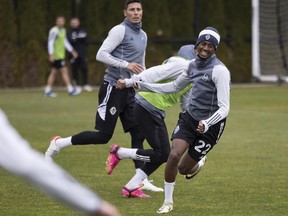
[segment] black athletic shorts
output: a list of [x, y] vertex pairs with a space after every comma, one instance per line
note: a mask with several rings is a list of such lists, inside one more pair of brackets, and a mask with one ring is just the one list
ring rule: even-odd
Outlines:
[[188, 151], [189, 155], [196, 161], [198, 161], [210, 151], [219, 140], [223, 132], [225, 127], [226, 119], [222, 120], [216, 124], [210, 127], [206, 133], [198, 133], [196, 130], [199, 122], [192, 118], [188, 112], [184, 112], [179, 114], [179, 119], [175, 129], [174, 130], [171, 139], [181, 139], [186, 141], [190, 144]]
[[63, 59], [58, 59], [60, 60], [56, 60], [52, 63], [52, 67], [57, 68], [55, 69], [60, 69], [66, 66], [66, 61]]
[[118, 89], [107, 82], [104, 82], [100, 87], [99, 91], [98, 100], [98, 109], [96, 115], [95, 129], [107, 134], [112, 135], [116, 126], [117, 121], [119, 116], [125, 133], [129, 131], [129, 130], [137, 125], [134, 116], [135, 92], [134, 88], [127, 88], [122, 90]]

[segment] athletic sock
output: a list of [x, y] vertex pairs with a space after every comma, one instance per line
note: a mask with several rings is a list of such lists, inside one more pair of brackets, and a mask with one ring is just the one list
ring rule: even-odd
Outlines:
[[70, 84], [67, 85], [67, 90], [69, 93], [73, 91], [74, 89], [72, 85]]
[[142, 182], [142, 181], [148, 177], [147, 174], [140, 169], [138, 169], [137, 168], [136, 173], [132, 178], [125, 186], [128, 190], [132, 190], [138, 188]]
[[136, 153], [138, 149], [122, 148], [121, 146], [117, 152], [118, 155], [120, 159], [130, 158], [132, 159], [136, 159]]
[[65, 148], [63, 147], [71, 146], [72, 144], [71, 139], [72, 137], [71, 136], [66, 138], [61, 138], [57, 139], [55, 143], [56, 143], [56, 144], [59, 148], [60, 149]]
[[173, 205], [173, 195], [175, 184], [175, 182], [170, 182], [172, 183], [164, 181], [165, 197], [164, 203], [172, 203]]
[[47, 85], [45, 88], [44, 92], [47, 94], [48, 93], [52, 91], [52, 87]]

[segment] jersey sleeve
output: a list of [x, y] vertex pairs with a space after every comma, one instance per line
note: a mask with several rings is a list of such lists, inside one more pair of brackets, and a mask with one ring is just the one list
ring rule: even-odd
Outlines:
[[70, 52], [74, 51], [73, 50], [73, 48], [69, 41], [68, 41], [67, 37], [65, 37], [64, 42], [65, 48]]
[[129, 87], [133, 86], [133, 82], [140, 81], [150, 83], [155, 83], [160, 81], [169, 79], [176, 80], [178, 76], [182, 74], [186, 69], [187, 71], [190, 62], [182, 58], [178, 57], [172, 57], [167, 60], [161, 65], [155, 66], [143, 71], [140, 74], [134, 75], [129, 79], [125, 79], [126, 86]]
[[222, 65], [218, 65], [214, 67], [213, 71], [212, 78], [216, 86], [217, 91], [217, 95], [218, 105], [219, 109], [209, 118], [203, 121], [205, 125], [205, 131], [207, 131], [210, 126], [214, 125], [223, 119], [227, 117], [230, 109], [230, 85], [231, 81], [230, 74], [229, 70], [224, 66]]
[[146, 91], [160, 93], [165, 93], [163, 94], [170, 93], [176, 93], [180, 91], [190, 84], [190, 79], [187, 73], [187, 70], [185, 70], [175, 81], [167, 83], [161, 84], [148, 83], [140, 81], [136, 82], [136, 84], [138, 87], [137, 89], [140, 91]]
[[[143, 66], [143, 70], [146, 70], [146, 65], [145, 61], [146, 57], [146, 48], [145, 50], [143, 55], [142, 64], [141, 65]], [[147, 35], [143, 30], [145, 37], [146, 42], [146, 46], [147, 48], [147, 41], [148, 39]]]
[[78, 182], [70, 175], [55, 163], [45, 161], [44, 156], [30, 147], [29, 143], [21, 137], [19, 133], [13, 128], [2, 110], [0, 108], [0, 131], [1, 129], [0, 138], [0, 166], [12, 173], [14, 173], [24, 178], [39, 188], [47, 194], [56, 199], [65, 203], [78, 210], [86, 213], [90, 213], [99, 210], [102, 201], [99, 196]]
[[56, 28], [55, 27], [53, 28], [49, 31], [48, 40], [48, 51], [49, 55], [53, 55], [54, 51], [54, 43], [57, 37], [58, 33]]
[[116, 47], [122, 42], [125, 34], [125, 27], [122, 25], [117, 25], [110, 30], [107, 37], [104, 41], [97, 53], [96, 57], [96, 61], [97, 60], [106, 64], [109, 65], [119, 68], [127, 68], [127, 67], [129, 63], [126, 61], [115, 57], [111, 55], [111, 54]]

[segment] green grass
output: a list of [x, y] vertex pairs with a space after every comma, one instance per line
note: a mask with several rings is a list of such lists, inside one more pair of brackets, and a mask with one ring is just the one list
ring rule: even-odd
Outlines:
[[[179, 175], [174, 195], [174, 210], [169, 215], [173, 216], [196, 215], [194, 216], [217, 215], [222, 216], [241, 215], [287, 215], [288, 209], [288, 148], [287, 144], [288, 130], [288, 87], [265, 86], [267, 87], [233, 87], [231, 93], [231, 109], [226, 128], [221, 140], [208, 156], [208, 160], [203, 170], [195, 179], [188, 181]], [[76, 97], [69, 97], [64, 91], [60, 91], [58, 98], [45, 98], [39, 90], [0, 90], [0, 106], [7, 114], [11, 122], [17, 129], [30, 143], [33, 148], [44, 153], [52, 135], [68, 136], [86, 130], [94, 130], [94, 118], [97, 105], [97, 92], [84, 93]], [[134, 174], [133, 163], [129, 160], [123, 160], [111, 177], [106, 174], [104, 167], [110, 145], [71, 146], [60, 152], [55, 161], [83, 183], [117, 206], [122, 214], [128, 216], [141, 215], [145, 216], [156, 215], [156, 211], [161, 205], [163, 201], [163, 193], [151, 193], [152, 199], [123, 199], [120, 194], [120, 189]], [[70, 209], [47, 197], [23, 180], [0, 169], [0, 215], [54, 216], [79, 215]], [[123, 134], [120, 122], [110, 143], [116, 143], [129, 147], [130, 138], [128, 134]], [[172, 131], [177, 119], [179, 110], [177, 106], [168, 110], [166, 119], [168, 130]], [[164, 164], [151, 177], [156, 185], [163, 185]]]

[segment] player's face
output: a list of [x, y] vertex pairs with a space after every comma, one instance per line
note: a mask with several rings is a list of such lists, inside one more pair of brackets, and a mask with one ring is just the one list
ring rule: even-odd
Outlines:
[[210, 56], [215, 53], [215, 49], [213, 44], [211, 42], [207, 41], [203, 41], [201, 42], [200, 42], [196, 48], [196, 52], [199, 57], [200, 55], [200, 57], [205, 59], [209, 57]]
[[71, 28], [78, 28], [80, 24], [80, 23], [79, 19], [71, 19], [70, 24]]
[[129, 21], [133, 23], [137, 23], [141, 22], [143, 13], [142, 6], [140, 3], [134, 2], [136, 3], [132, 3], [128, 4], [127, 9], [124, 10], [124, 15]]
[[65, 21], [64, 17], [58, 17], [56, 21], [56, 25], [61, 28], [62, 27], [65, 25]]

